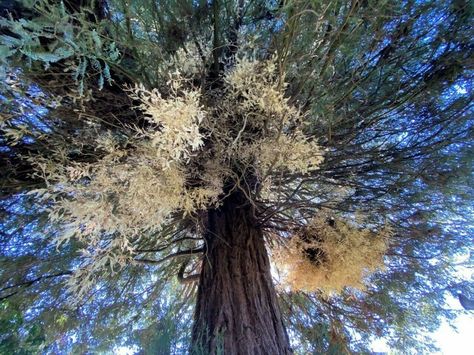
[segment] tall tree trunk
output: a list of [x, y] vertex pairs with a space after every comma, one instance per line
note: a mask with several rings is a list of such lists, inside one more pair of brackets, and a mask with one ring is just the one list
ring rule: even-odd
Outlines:
[[245, 354], [270, 354], [274, 355], [291, 354], [288, 336], [284, 326], [270, 272], [270, 265], [263, 238], [262, 230], [255, 226], [251, 208], [240, 194], [236, 193], [227, 198], [219, 209], [209, 211], [208, 232], [206, 237], [207, 253], [204, 259], [200, 279], [192, 338], [192, 354], [212, 354], [221, 353], [226, 355]]

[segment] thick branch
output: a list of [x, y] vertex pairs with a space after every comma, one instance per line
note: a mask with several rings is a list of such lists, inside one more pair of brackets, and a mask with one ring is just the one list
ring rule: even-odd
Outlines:
[[184, 273], [187, 265], [187, 262], [185, 262], [180, 268], [177, 275], [178, 281], [183, 284], [190, 283], [197, 281], [199, 281], [200, 277], [200, 274], [195, 274], [184, 277]]

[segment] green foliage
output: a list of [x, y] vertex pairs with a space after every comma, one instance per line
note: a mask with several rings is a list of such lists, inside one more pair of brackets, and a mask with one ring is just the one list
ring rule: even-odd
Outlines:
[[0, 354], [7, 354], [24, 355], [37, 353], [43, 348], [45, 339], [44, 330], [42, 325], [38, 323], [34, 323], [32, 324], [24, 319], [23, 313], [20, 309], [17, 304], [8, 301], [2, 303], [0, 306], [0, 334], [3, 334], [0, 338]]
[[0, 50], [0, 61], [4, 63], [11, 61], [13, 65], [20, 60], [26, 60], [30, 65], [41, 64], [47, 69], [54, 63], [67, 61], [64, 71], [72, 71], [74, 80], [78, 83], [78, 91], [81, 97], [84, 93], [84, 80], [87, 74], [96, 77], [99, 89], [103, 88], [105, 79], [110, 85], [112, 81], [109, 65], [114, 65], [120, 61], [120, 54], [116, 46], [115, 42], [111, 41], [107, 35], [107, 27], [105, 23], [92, 23], [87, 20], [87, 14], [76, 13], [72, 15], [66, 11], [63, 1], [58, 6], [47, 0], [43, 0], [34, 3], [34, 9], [40, 15], [31, 20], [26, 19], [0, 18], [0, 26], [8, 30], [10, 34], [0, 36], [2, 43]]

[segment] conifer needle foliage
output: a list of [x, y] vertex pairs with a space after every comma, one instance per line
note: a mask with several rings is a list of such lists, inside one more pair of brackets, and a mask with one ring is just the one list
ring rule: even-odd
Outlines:
[[[240, 338], [258, 354], [275, 349], [282, 354], [370, 352], [372, 340], [382, 336], [391, 347], [404, 353], [432, 351], [434, 342], [425, 334], [456, 314], [445, 305], [453, 294], [473, 300], [472, 280], [465, 276], [472, 262], [473, 206], [472, 3], [463, 0], [427, 1], [209, 0], [10, 0], [0, 4], [0, 353], [55, 353], [113, 351], [119, 346], [147, 353], [238, 353]], [[269, 313], [274, 327], [261, 325]], [[206, 306], [206, 299], [216, 300], [215, 310]], [[212, 278], [219, 290], [206, 287]]]

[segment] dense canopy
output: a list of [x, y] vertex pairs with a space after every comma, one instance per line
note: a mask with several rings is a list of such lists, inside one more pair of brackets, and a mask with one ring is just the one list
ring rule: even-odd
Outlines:
[[79, 352], [110, 351], [120, 346], [150, 354], [215, 353], [339, 353], [370, 352], [373, 339], [383, 338], [391, 348], [407, 353], [431, 350], [434, 342], [425, 335], [456, 315], [445, 302], [459, 293], [464, 305], [474, 298], [473, 282], [461, 271], [472, 266], [473, 202], [473, 6], [469, 1], [257, 0], [9, 0], [0, 4], [0, 353]]

